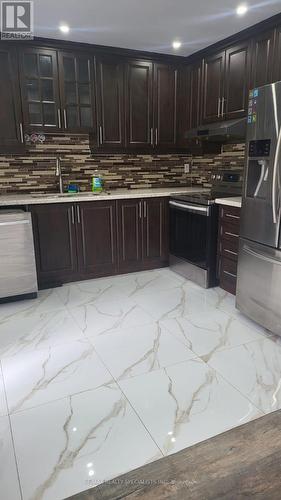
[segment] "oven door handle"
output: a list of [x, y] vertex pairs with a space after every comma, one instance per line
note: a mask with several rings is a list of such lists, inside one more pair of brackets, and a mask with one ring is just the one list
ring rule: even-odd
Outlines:
[[205, 207], [201, 206], [191, 205], [183, 203], [179, 203], [174, 201], [170, 201], [169, 204], [171, 206], [177, 208], [179, 208], [186, 211], [195, 213], [199, 213], [204, 216], [209, 216], [209, 207]]

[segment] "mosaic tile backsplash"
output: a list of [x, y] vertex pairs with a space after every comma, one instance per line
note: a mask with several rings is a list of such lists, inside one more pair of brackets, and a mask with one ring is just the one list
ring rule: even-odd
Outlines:
[[[211, 173], [216, 169], [238, 169], [242, 171], [244, 167], [244, 144], [229, 144], [223, 146], [221, 154], [215, 155], [194, 156], [181, 154], [147, 155], [116, 154], [112, 155], [92, 155], [89, 146], [89, 140], [87, 135], [46, 135], [46, 142], [28, 145], [24, 156], [8, 156], [0, 155], [0, 193], [31, 192], [55, 192], [58, 188], [55, 173], [55, 159], [58, 154], [61, 158], [64, 185], [65, 189], [69, 183], [75, 183], [79, 185], [81, 191], [89, 191], [91, 186], [91, 177], [97, 168], [103, 176], [106, 188], [129, 188], [187, 186], [209, 186]], [[192, 161], [192, 168], [189, 174], [184, 174], [184, 163]]]

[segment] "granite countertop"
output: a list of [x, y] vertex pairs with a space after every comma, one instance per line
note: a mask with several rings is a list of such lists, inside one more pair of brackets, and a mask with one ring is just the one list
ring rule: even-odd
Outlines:
[[215, 200], [216, 204], [231, 206], [235, 207], [239, 207], [241, 208], [242, 201], [242, 197], [230, 197], [226, 198], [219, 198]]
[[99, 193], [86, 192], [74, 194], [65, 193], [63, 194], [56, 193], [42, 194], [10, 194], [0, 195], [0, 206], [7, 206], [28, 205], [35, 204], [73, 202], [118, 199], [126, 199], [170, 196], [172, 194], [179, 194], [197, 192], [203, 192], [209, 190], [198, 187], [170, 187], [168, 188], [154, 188], [132, 189], [113, 189]]

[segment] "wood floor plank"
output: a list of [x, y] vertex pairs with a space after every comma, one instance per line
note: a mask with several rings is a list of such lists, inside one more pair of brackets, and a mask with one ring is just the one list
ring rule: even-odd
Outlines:
[[71, 500], [118, 500], [122, 499], [131, 500], [135, 499], [156, 500], [172, 499], [177, 500], [189, 499], [194, 500], [236, 500], [252, 498], [259, 500], [281, 500], [281, 409], [268, 415], [214, 437], [210, 439], [128, 473], [84, 493], [71, 497]]

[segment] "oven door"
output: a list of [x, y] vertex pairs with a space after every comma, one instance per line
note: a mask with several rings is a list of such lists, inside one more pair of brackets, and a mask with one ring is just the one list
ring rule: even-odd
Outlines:
[[209, 219], [211, 211], [209, 206], [196, 205], [191, 203], [181, 202], [174, 200], [169, 201], [170, 211], [170, 254], [180, 259], [183, 259], [203, 269], [207, 269], [208, 261], [208, 233]]

